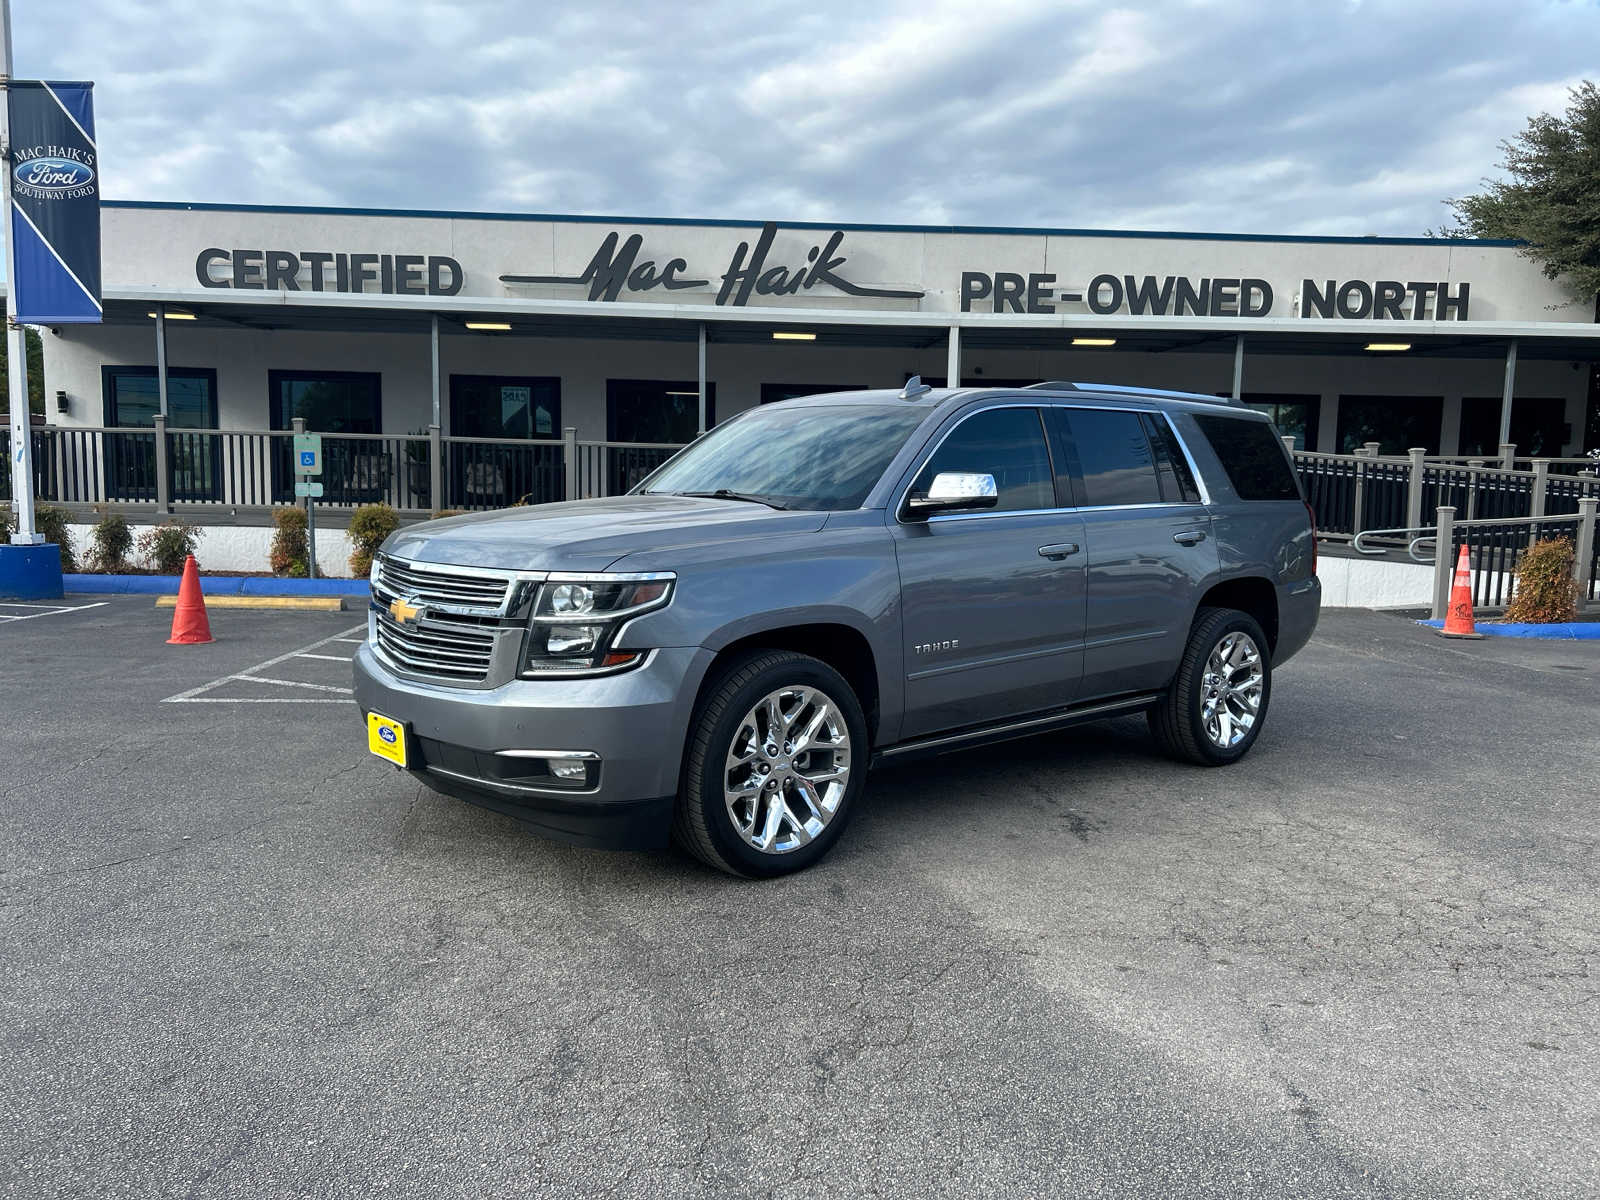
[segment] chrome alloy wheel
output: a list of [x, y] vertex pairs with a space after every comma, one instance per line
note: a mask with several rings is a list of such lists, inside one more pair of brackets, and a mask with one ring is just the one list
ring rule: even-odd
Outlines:
[[1235, 631], [1224, 636], [1213, 649], [1206, 663], [1201, 692], [1201, 721], [1209, 740], [1220, 749], [1231, 749], [1242, 741], [1255, 725], [1259, 715], [1263, 691], [1264, 671], [1258, 646], [1248, 634]]
[[767, 854], [783, 854], [807, 845], [819, 835], [836, 814], [846, 794], [851, 772], [851, 751], [848, 727], [837, 705], [817, 688], [796, 685], [778, 688], [755, 705], [738, 724], [726, 758], [723, 783], [726, 808], [738, 834], [753, 848]]

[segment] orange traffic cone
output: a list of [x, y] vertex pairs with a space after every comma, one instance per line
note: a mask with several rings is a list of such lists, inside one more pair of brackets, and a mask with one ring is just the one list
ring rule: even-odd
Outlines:
[[196, 561], [192, 554], [187, 557], [181, 582], [168, 644], [199, 644], [210, 643], [214, 640], [211, 634]]
[[1468, 548], [1462, 544], [1459, 554], [1443, 628], [1439, 632], [1446, 637], [1466, 639], [1479, 639], [1483, 636], [1475, 632]]

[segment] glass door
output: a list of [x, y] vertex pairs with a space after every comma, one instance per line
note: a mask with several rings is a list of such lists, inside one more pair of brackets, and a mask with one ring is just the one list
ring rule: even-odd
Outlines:
[[560, 380], [556, 377], [454, 375], [450, 376], [450, 431], [452, 438], [484, 438], [501, 444], [450, 442], [446, 459], [447, 491], [451, 508], [495, 508], [517, 503], [542, 503], [565, 498], [565, 480], [561, 442]]

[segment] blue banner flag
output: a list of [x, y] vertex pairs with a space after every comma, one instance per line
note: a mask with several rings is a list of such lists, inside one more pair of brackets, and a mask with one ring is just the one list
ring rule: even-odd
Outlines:
[[17, 322], [46, 325], [101, 322], [100, 183], [94, 133], [91, 83], [12, 80], [7, 87], [10, 121], [13, 254], [16, 260], [11, 271]]

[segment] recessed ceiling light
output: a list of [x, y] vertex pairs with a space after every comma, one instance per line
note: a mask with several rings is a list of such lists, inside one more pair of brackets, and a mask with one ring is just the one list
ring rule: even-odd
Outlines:
[[[164, 315], [167, 320], [193, 320], [197, 319], [195, 314], [187, 312], [177, 311], [166, 311]], [[150, 319], [155, 319], [158, 315], [156, 311], [151, 311], [146, 314]]]
[[1398, 343], [1372, 342], [1365, 345], [1365, 350], [1376, 352], [1401, 352], [1411, 350], [1411, 343]]
[[484, 331], [509, 331], [512, 327], [509, 323], [499, 322], [479, 322], [467, 321], [464, 326], [469, 330]]
[[1074, 337], [1070, 343], [1074, 346], [1099, 347], [1107, 347], [1115, 345], [1117, 338]]
[[695, 397], [698, 398], [699, 393], [698, 390], [667, 390], [664, 394], [670, 396]]
[[815, 341], [818, 335], [814, 332], [792, 331], [775, 331], [771, 334], [774, 340], [811, 341]]

